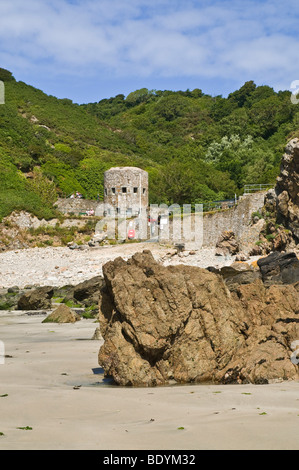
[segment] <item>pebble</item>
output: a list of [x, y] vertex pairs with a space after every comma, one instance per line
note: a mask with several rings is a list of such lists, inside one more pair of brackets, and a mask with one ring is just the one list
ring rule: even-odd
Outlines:
[[128, 244], [104, 246], [100, 249], [71, 250], [67, 247], [56, 247], [34, 248], [4, 252], [0, 253], [0, 288], [8, 288], [12, 286], [23, 288], [27, 285], [51, 285], [57, 287], [61, 287], [67, 284], [75, 285], [83, 281], [102, 274], [102, 266], [109, 261], [121, 256], [125, 261], [138, 251], [150, 250], [157, 261], [166, 266], [180, 264], [196, 266], [204, 268], [211, 266], [219, 267], [232, 264], [236, 257], [215, 257], [215, 248], [204, 248], [191, 253], [187, 250], [179, 255], [168, 249], [170, 248], [154, 243], [137, 243], [135, 244]]

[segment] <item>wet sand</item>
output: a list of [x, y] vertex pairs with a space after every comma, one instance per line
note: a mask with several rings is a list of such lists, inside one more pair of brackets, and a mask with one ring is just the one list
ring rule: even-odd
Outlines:
[[198, 450], [244, 449], [279, 450], [298, 450], [299, 402], [299, 382], [288, 382], [266, 385], [182, 385], [150, 388], [125, 388], [111, 385], [105, 380], [96, 358], [102, 341], [91, 339], [98, 324], [91, 320], [82, 320], [74, 324], [56, 324], [42, 323], [43, 315], [30, 316], [20, 312], [0, 312], [0, 339], [3, 343], [6, 357], [0, 365], [0, 433], [0, 450]]

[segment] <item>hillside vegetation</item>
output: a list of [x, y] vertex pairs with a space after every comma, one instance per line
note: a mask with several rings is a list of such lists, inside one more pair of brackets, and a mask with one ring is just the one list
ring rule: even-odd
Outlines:
[[0, 68], [0, 78], [5, 84], [5, 104], [0, 106], [0, 220], [14, 210], [26, 210], [40, 217], [50, 218], [55, 215], [53, 204], [58, 196], [66, 196], [77, 190], [87, 198], [103, 198], [103, 172], [112, 166], [137, 166], [148, 171], [150, 180], [150, 203], [196, 203], [231, 198], [236, 194], [242, 194], [244, 184], [274, 182], [279, 170], [280, 160], [287, 140], [294, 135], [299, 126], [299, 109], [290, 101], [290, 91], [276, 92], [268, 86], [257, 86], [251, 80], [227, 97], [206, 95], [199, 89], [175, 92], [143, 89], [134, 91], [127, 96], [120, 95], [94, 103], [79, 105], [68, 99], [58, 99], [22, 82], [15, 80], [11, 72]]

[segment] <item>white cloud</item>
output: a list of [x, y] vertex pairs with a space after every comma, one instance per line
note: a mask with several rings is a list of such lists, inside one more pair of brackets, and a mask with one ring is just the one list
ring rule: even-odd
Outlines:
[[98, 70], [110, 76], [161, 76], [165, 77], [188, 76], [251, 79], [255, 77], [271, 84], [280, 83], [287, 76], [287, 82], [296, 79], [296, 51], [298, 47], [297, 25], [299, 8], [297, 3], [292, 0], [282, 6], [279, 0], [251, 1], [247, 0], [219, 1], [210, 2], [197, 0], [178, 1], [172, 0], [130, 0], [126, 2], [118, 0], [81, 0], [70, 2], [66, 0], [0, 0], [0, 64], [8, 64], [12, 71], [33, 68], [58, 73], [94, 73]]

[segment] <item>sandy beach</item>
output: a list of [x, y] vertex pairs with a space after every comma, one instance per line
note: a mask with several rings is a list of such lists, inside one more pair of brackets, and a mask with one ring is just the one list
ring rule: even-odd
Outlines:
[[[30, 315], [19, 311], [9, 312], [3, 310], [0, 314], [0, 338], [5, 355], [0, 367], [0, 450], [221, 450], [254, 449], [271, 450], [298, 450], [299, 400], [299, 382], [287, 382], [265, 385], [194, 385], [147, 388], [125, 388], [114, 386], [105, 380], [97, 359], [102, 340], [92, 338], [98, 324], [93, 320], [82, 319], [74, 324], [57, 324], [41, 323], [45, 316], [40, 314]], [[27, 250], [0, 254], [1, 270], [0, 286], [6, 286], [9, 273], [9, 285], [17, 285], [21, 283], [39, 283], [47, 270], [43, 271], [43, 263], [36, 267], [36, 279], [29, 261], [25, 263], [24, 259]], [[47, 252], [43, 251], [45, 258], [44, 265], [55, 269], [58, 257], [69, 270], [72, 266], [78, 270], [80, 255], [70, 251], [68, 257], [61, 259], [61, 251], [57, 249], [57, 259], [47, 259]], [[10, 270], [7, 261], [10, 256], [19, 267]], [[99, 267], [95, 269], [96, 275], [101, 269], [100, 260], [94, 260]], [[163, 256], [160, 249], [156, 247], [156, 256]], [[126, 254], [127, 247], [116, 247]], [[77, 254], [77, 265], [72, 264]], [[104, 257], [112, 255], [106, 251]]]
[[[194, 385], [146, 388], [123, 388], [106, 384], [97, 362], [97, 354], [102, 340], [91, 340], [96, 326], [93, 320], [82, 320], [74, 324], [42, 324], [43, 316], [37, 315], [32, 316], [16, 313], [2, 313], [0, 317], [1, 327], [1, 338], [5, 345], [5, 363], [0, 366], [0, 431], [5, 434], [0, 437], [0, 449], [61, 450], [139, 450], [151, 450], [277, 449], [298, 449], [299, 397], [299, 384], [292, 382], [269, 385]], [[28, 427], [33, 429], [18, 429]]]

